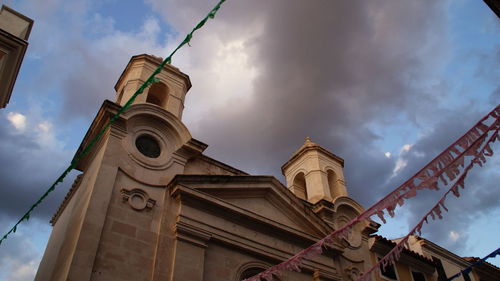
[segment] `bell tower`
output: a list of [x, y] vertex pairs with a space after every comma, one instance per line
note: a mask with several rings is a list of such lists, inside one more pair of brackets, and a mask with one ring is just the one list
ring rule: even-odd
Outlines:
[[[181, 274], [168, 267], [175, 264], [170, 260], [164, 261], [164, 256], [179, 258], [181, 250], [176, 250], [179, 254], [156, 257], [159, 245], [169, 251], [175, 248], [176, 243], [169, 240], [162, 245], [157, 242], [164, 237], [174, 237], [174, 227], [169, 223], [177, 217], [175, 201], [166, 185], [176, 176], [184, 174], [187, 170], [197, 174], [203, 173], [203, 169], [195, 165], [207, 145], [193, 138], [181, 120], [185, 96], [191, 85], [189, 77], [172, 65], [166, 65], [157, 76], [159, 81], [151, 85], [110, 125], [106, 125], [141, 85], [161, 63], [161, 58], [145, 54], [132, 57], [116, 84], [116, 102], [104, 101], [80, 145], [77, 156], [94, 141], [87, 154], [80, 158], [75, 168], [81, 172], [51, 220], [53, 226], [52, 233], [35, 279], [37, 281], [54, 280], [93, 281], [116, 280], [167, 280], [164, 276], [152, 278], [164, 272]], [[99, 140], [93, 140], [100, 134]], [[104, 128], [104, 134], [99, 132]], [[158, 269], [160, 260], [162, 266]]]
[[308, 136], [304, 143], [282, 167], [282, 172], [286, 179], [288, 189], [294, 193], [298, 197], [309, 202], [314, 204], [322, 200], [332, 202], [337, 198], [343, 196], [348, 196], [343, 175], [344, 160], [313, 142]]
[[[184, 107], [184, 102], [187, 91], [191, 88], [190, 78], [177, 68], [167, 63], [163, 69], [156, 77], [159, 81], [146, 88], [143, 94], [139, 95], [134, 102], [134, 104], [146, 103], [156, 105], [175, 115], [177, 118], [181, 119]], [[125, 69], [119, 78], [115, 86], [116, 94], [116, 103], [123, 106], [128, 100], [156, 69], [162, 62], [162, 58], [145, 54], [141, 54], [132, 57]]]

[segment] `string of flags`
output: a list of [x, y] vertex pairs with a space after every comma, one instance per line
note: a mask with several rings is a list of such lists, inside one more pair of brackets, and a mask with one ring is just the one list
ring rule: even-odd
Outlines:
[[[246, 281], [272, 280], [273, 276], [278, 276], [287, 270], [300, 272], [302, 264], [304, 260], [321, 254], [323, 247], [330, 247], [336, 239], [347, 239], [353, 227], [359, 222], [367, 220], [376, 215], [385, 223], [385, 211], [391, 217], [395, 217], [395, 209], [402, 206], [405, 200], [415, 197], [418, 191], [423, 189], [438, 190], [440, 181], [445, 186], [454, 181], [450, 188], [438, 202], [409, 233], [420, 233], [424, 222], [428, 222], [429, 218], [442, 218], [442, 209], [448, 211], [443, 202], [450, 192], [459, 197], [459, 187], [464, 189], [464, 180], [471, 168], [476, 164], [482, 167], [488, 157], [494, 155], [490, 145], [499, 139], [500, 119], [500, 104], [489, 113], [478, 121], [474, 126], [404, 183], [395, 189], [382, 199], [346, 224], [309, 247], [296, 254], [287, 260], [245, 280]], [[400, 254], [407, 242], [409, 234], [380, 261], [384, 268], [398, 259]], [[357, 280], [370, 280], [372, 270], [378, 269], [378, 263]], [[465, 157], [473, 157], [469, 164], [464, 169]]]
[[472, 268], [480, 265], [488, 259], [490, 258], [494, 258], [495, 256], [500, 255], [500, 248], [498, 248], [486, 256], [472, 264], [466, 268], [462, 270], [456, 274], [447, 279], [446, 281], [450, 281], [464, 274], [469, 274], [472, 270]]
[[173, 55], [181, 48], [185, 45], [190, 43], [193, 36], [194, 32], [204, 26], [207, 21], [214, 18], [221, 6], [226, 0], [220, 0], [212, 10], [193, 28], [191, 32], [187, 34], [184, 40], [173, 50], [169, 56], [165, 58], [159, 66], [137, 90], [116, 114], [112, 116], [106, 124], [84, 149], [77, 156], [73, 158], [70, 164], [45, 192], [28, 210], [0, 240], [0, 245], [11, 233], [15, 233], [19, 224], [24, 221], [28, 221], [32, 212], [50, 193], [54, 191], [56, 186], [63, 181], [68, 174], [70, 172], [75, 168], [77, 163], [85, 156], [107, 130], [113, 122], [117, 120], [123, 112], [125, 112], [133, 103], [138, 95], [142, 94], [144, 90], [152, 84], [159, 81], [155, 76], [160, 73], [166, 64], [171, 64]]
[[[361, 276], [357, 281], [370, 281], [372, 271], [383, 269], [398, 260], [404, 248], [409, 248], [408, 239], [410, 235], [420, 234], [424, 223], [428, 223], [430, 219], [442, 219], [443, 210], [448, 211], [444, 204], [445, 200], [450, 193], [457, 197], [461, 196], [458, 188], [464, 189], [464, 181], [469, 171], [476, 165], [482, 166], [493, 153], [490, 145], [499, 139], [500, 119], [500, 107], [499, 105], [477, 123], [466, 133], [441, 153], [413, 176], [371, 207], [343, 226], [312, 245], [296, 254], [287, 260], [245, 280], [247, 281], [272, 280], [273, 276], [279, 276], [284, 270], [300, 271], [304, 260], [309, 259], [322, 253], [323, 248], [331, 246], [338, 239], [348, 239], [352, 229], [357, 223], [367, 220], [376, 215], [382, 222], [386, 224], [386, 216], [394, 217], [396, 208], [403, 206], [405, 200], [415, 197], [420, 189], [438, 190], [440, 183], [446, 186], [451, 184], [449, 189], [412, 229], [390, 252]], [[188, 33], [184, 39], [158, 67], [124, 105], [106, 124], [85, 148], [73, 158], [70, 164], [45, 192], [0, 240], [0, 245], [11, 233], [15, 233], [19, 224], [24, 221], [28, 221], [32, 212], [76, 166], [79, 161], [87, 154], [107, 130], [133, 103], [138, 95], [142, 94], [147, 87], [158, 81], [156, 77], [167, 63], [171, 64], [173, 55], [186, 44], [190, 45], [194, 32], [203, 27], [209, 19], [213, 19], [221, 6], [227, 0], [220, 0], [214, 8]], [[473, 267], [479, 265], [487, 259], [500, 254], [500, 247], [487, 256], [451, 277], [447, 281], [451, 280], [465, 273], [469, 273]], [[466, 157], [472, 158], [465, 167]]]
[[[421, 230], [424, 222], [428, 224], [431, 217], [434, 220], [443, 218], [441, 208], [446, 211], [448, 211], [444, 204], [446, 197], [451, 193], [457, 197], [459, 197], [458, 187], [464, 188], [464, 180], [467, 174], [475, 164], [480, 165], [484, 164], [486, 161], [486, 156], [492, 156], [493, 154], [489, 144], [493, 143], [498, 137], [498, 132], [500, 128], [500, 122], [498, 119], [488, 130], [494, 130], [494, 133], [486, 140], [486, 134], [477, 139], [476, 142], [479, 143], [486, 141], [486, 143], [480, 150], [474, 152], [475, 156], [465, 168], [458, 178], [437, 202], [422, 218], [410, 231], [407, 235], [400, 240], [395, 247], [360, 277], [357, 281], [371, 281], [371, 273], [375, 270], [380, 270], [380, 265], [382, 266], [382, 270], [385, 270], [386, 266], [393, 264], [398, 260], [404, 248], [410, 249], [408, 242], [409, 237], [416, 234], [421, 235]], [[472, 146], [468, 148], [468, 152], [474, 151]]]

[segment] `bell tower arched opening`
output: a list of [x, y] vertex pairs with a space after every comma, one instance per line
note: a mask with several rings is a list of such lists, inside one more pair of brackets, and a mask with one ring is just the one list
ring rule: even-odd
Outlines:
[[[348, 196], [345, 185], [343, 172], [344, 160], [315, 143], [310, 140], [310, 138], [306, 138], [304, 143], [282, 167], [282, 171], [286, 179], [288, 188], [299, 198], [304, 198], [310, 203], [315, 204], [322, 200], [328, 201], [332, 202], [335, 198], [343, 196]], [[299, 183], [302, 176], [297, 178], [300, 172], [304, 175], [306, 184], [302, 185], [308, 188], [301, 188]]]
[[[157, 82], [142, 90], [144, 91], [142, 95], [137, 95], [133, 104], [154, 104], [173, 114], [181, 120], [184, 107], [185, 96], [190, 88], [191, 84], [189, 77], [174, 66], [169, 64], [165, 64], [160, 72], [155, 75]], [[151, 55], [143, 54], [141, 55], [133, 56], [118, 80], [115, 86], [117, 104], [124, 106], [127, 102], [142, 86], [149, 78], [155, 69], [162, 64], [163, 59]]]
[[146, 102], [150, 103], [163, 107], [166, 105], [166, 101], [168, 97], [168, 90], [167, 86], [163, 83], [162, 82], [158, 82], [153, 84], [152, 84], [148, 92]]
[[307, 188], [305, 176], [303, 172], [299, 172], [295, 177], [293, 183], [293, 188], [292, 190], [295, 195], [300, 198], [306, 200], [308, 199], [307, 194]]
[[335, 172], [334, 171], [329, 169], [328, 171], [327, 169], [327, 176], [330, 194], [332, 198], [333, 199], [341, 195], [341, 192], [339, 191], [338, 182], [338, 178]]

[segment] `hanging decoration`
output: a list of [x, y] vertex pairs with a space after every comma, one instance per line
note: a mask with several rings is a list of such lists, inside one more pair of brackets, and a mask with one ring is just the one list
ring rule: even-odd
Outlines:
[[500, 248], [497, 248], [497, 249], [481, 259], [472, 264], [466, 268], [462, 270], [458, 273], [452, 276], [445, 281], [450, 281], [464, 274], [469, 274], [472, 270], [472, 268], [480, 265], [488, 259], [490, 258], [494, 258], [495, 256], [500, 255]]
[[171, 53], [168, 57], [166, 57], [158, 67], [130, 98], [119, 110], [116, 114], [112, 116], [108, 122], [82, 151], [80, 154], [73, 158], [70, 164], [56, 180], [47, 190], [28, 210], [14, 225], [0, 240], [0, 245], [11, 233], [15, 233], [19, 224], [25, 220], [29, 220], [32, 211], [53, 191], [54, 191], [56, 186], [63, 181], [67, 174], [73, 170], [78, 162], [85, 156], [107, 130], [113, 122], [115, 122], [121, 114], [129, 108], [133, 103], [138, 95], [142, 94], [144, 90], [152, 84], [159, 81], [155, 76], [160, 73], [165, 65], [171, 63], [173, 55], [182, 47], [187, 44], [189, 45], [195, 31], [201, 28], [209, 19], [213, 19], [221, 6], [226, 0], [220, 0], [214, 8], [193, 28], [191, 32], [187, 34], [185, 38]]
[[487, 135], [484, 135], [477, 140], [480, 143], [484, 144], [480, 150], [478, 151], [471, 147], [466, 151], [474, 151], [474, 157], [457, 178], [453, 185], [448, 190], [411, 230], [406, 236], [399, 240], [395, 247], [360, 277], [357, 281], [371, 281], [371, 273], [376, 270], [385, 270], [385, 267], [395, 263], [399, 258], [404, 248], [410, 249], [408, 244], [408, 240], [411, 235], [420, 235], [424, 222], [428, 224], [430, 219], [434, 220], [443, 218], [441, 209], [448, 211], [444, 204], [447, 196], [452, 193], [454, 196], [459, 197], [458, 187], [464, 189], [464, 180], [467, 174], [475, 164], [482, 166], [486, 161], [486, 156], [492, 156], [493, 153], [490, 147], [490, 144], [499, 139], [500, 121], [496, 120], [490, 128], [493, 127], [494, 131], [488, 139], [486, 140]]
[[[500, 116], [500, 105], [497, 105], [492, 111], [482, 118], [469, 130], [414, 175], [375, 204], [334, 232], [328, 235], [311, 246], [301, 251], [289, 259], [245, 280], [246, 281], [272, 280], [273, 275], [279, 276], [284, 270], [299, 271], [303, 260], [321, 254], [322, 248], [333, 244], [334, 239], [347, 239], [352, 228], [359, 222], [368, 220], [376, 214], [386, 224], [386, 212], [390, 217], [394, 217], [397, 206], [402, 206], [405, 200], [415, 197], [418, 191], [423, 189], [438, 190], [440, 181], [443, 185], [448, 185], [448, 181], [456, 181], [445, 195], [451, 192], [458, 197], [459, 193], [458, 187], [464, 188], [464, 180], [468, 172], [475, 163], [481, 166], [485, 163], [486, 157], [493, 154], [490, 144], [499, 139], [498, 133]], [[423, 221], [428, 221], [427, 216], [442, 218], [441, 208], [447, 210], [444, 204], [444, 198], [442, 198], [412, 231], [420, 232]], [[403, 246], [399, 244], [389, 253], [392, 256], [382, 259], [386, 264], [400, 254]], [[460, 170], [464, 167], [465, 159], [468, 155], [475, 157], [460, 175]], [[490, 131], [494, 132], [480, 151], [479, 149], [486, 139]], [[407, 239], [402, 239], [401, 244], [407, 243]], [[362, 278], [367, 278], [368, 274]]]

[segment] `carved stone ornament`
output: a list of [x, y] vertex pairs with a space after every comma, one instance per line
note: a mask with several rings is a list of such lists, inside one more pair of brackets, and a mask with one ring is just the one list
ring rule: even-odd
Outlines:
[[156, 201], [150, 198], [148, 194], [143, 190], [139, 189], [135, 189], [129, 190], [122, 188], [121, 191], [123, 202], [128, 202], [131, 208], [135, 209], [133, 210], [141, 211], [145, 209], [150, 210], [155, 205]]
[[[362, 243], [362, 239], [361, 232], [356, 226], [352, 231], [349, 232], [347, 242], [348, 242], [351, 249], [356, 249], [360, 247]], [[350, 221], [350, 218], [346, 216], [342, 215], [337, 218], [337, 226], [342, 226], [346, 224], [346, 223]]]
[[352, 265], [349, 265], [349, 266], [344, 269], [346, 270], [344, 270], [349, 280], [355, 281], [356, 280], [363, 274], [360, 270]]

